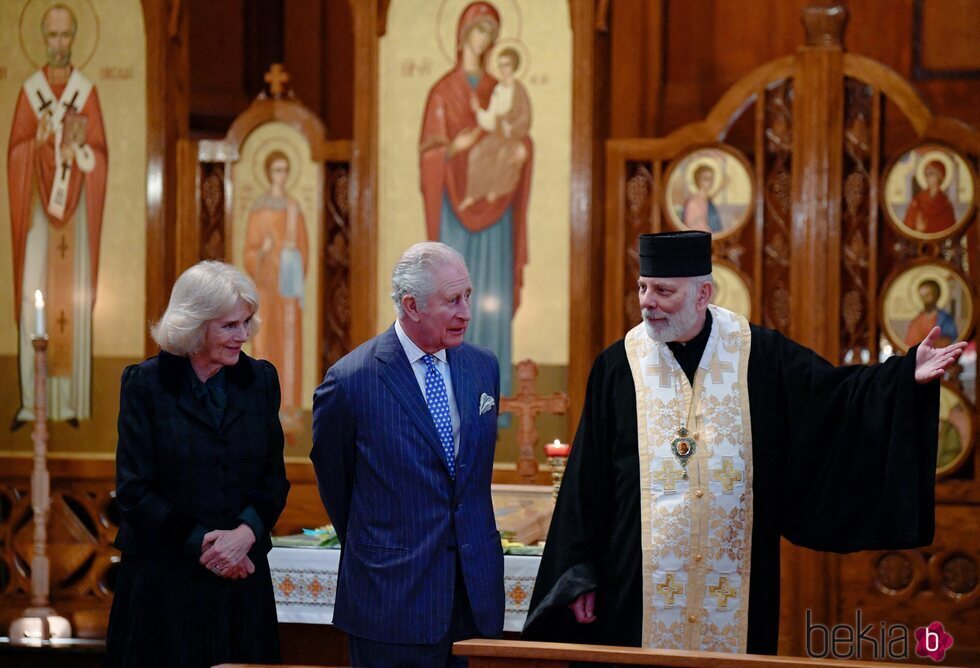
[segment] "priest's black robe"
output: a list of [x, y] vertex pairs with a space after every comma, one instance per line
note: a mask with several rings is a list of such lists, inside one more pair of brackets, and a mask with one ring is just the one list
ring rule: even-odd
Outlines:
[[[930, 544], [933, 538], [939, 380], [922, 385], [914, 382], [915, 349], [875, 366], [834, 367], [812, 351], [773, 331], [752, 325], [748, 377], [751, 424], [754, 505], [747, 652], [775, 655], [778, 641], [780, 535], [806, 548], [838, 552], [874, 549], [903, 549]], [[631, 646], [640, 646], [643, 614], [637, 413], [633, 378], [622, 339], [600, 354], [591, 371], [584, 408], [552, 520], [523, 635], [523, 639]], [[703, 332], [684, 348], [668, 344], [690, 378], [704, 350], [710, 318]], [[578, 625], [567, 605], [582, 593], [596, 591], [595, 623]]]

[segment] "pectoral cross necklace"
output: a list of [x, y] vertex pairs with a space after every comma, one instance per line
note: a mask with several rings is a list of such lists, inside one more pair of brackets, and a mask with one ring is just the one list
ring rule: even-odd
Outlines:
[[[671, 450], [682, 469], [682, 479], [688, 479], [687, 467], [689, 460], [695, 455], [699, 434], [697, 430], [697, 409], [700, 396], [700, 376], [695, 374], [695, 383], [692, 387], [692, 394], [687, 417], [682, 422], [677, 431], [677, 436], [671, 443]], [[693, 435], [688, 429], [688, 424], [694, 430]]]

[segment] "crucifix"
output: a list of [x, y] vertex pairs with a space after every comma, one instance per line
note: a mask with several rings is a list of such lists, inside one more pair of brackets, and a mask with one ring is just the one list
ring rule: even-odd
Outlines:
[[281, 99], [287, 91], [286, 84], [292, 79], [281, 63], [275, 63], [271, 65], [270, 69], [264, 76], [264, 81], [269, 84], [270, 95], [275, 99]]
[[517, 464], [517, 473], [524, 481], [533, 482], [538, 471], [538, 466], [534, 452], [539, 436], [534, 420], [540, 412], [558, 415], [565, 414], [569, 404], [567, 393], [557, 392], [549, 396], [540, 396], [535, 394], [534, 389], [535, 380], [538, 374], [538, 366], [532, 361], [528, 359], [520, 362], [517, 369], [518, 387], [517, 393], [510, 397], [501, 397], [500, 413], [513, 413], [518, 419], [517, 441], [519, 452]]

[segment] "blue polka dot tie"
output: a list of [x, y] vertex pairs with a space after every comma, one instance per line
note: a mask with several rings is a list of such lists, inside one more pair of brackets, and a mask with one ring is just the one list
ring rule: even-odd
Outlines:
[[426, 366], [425, 383], [426, 402], [438, 433], [450, 472], [450, 476], [454, 479], [455, 463], [453, 431], [447, 392], [443, 377], [437, 366], [435, 357], [431, 355], [425, 355], [422, 359]]

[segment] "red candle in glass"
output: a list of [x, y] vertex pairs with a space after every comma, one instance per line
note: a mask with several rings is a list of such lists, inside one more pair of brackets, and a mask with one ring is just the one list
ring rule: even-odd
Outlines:
[[547, 457], [568, 457], [570, 452], [570, 445], [566, 443], [561, 443], [557, 438], [555, 441], [544, 446], [544, 451]]

